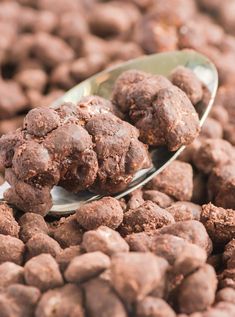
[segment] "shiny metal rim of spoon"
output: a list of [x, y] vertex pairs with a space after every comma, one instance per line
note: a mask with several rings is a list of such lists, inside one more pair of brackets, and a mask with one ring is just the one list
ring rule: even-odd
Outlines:
[[[52, 106], [56, 106], [64, 102], [78, 102], [82, 97], [92, 95], [98, 95], [106, 98], [110, 98], [113, 86], [118, 76], [123, 72], [130, 69], [142, 70], [146, 72], [168, 76], [174, 68], [181, 65], [191, 69], [203, 83], [210, 93], [210, 101], [200, 111], [199, 115], [200, 121], [200, 126], [202, 126], [212, 106], [216, 93], [218, 85], [218, 74], [215, 66], [208, 58], [192, 50], [178, 51], [149, 55], [134, 59], [112, 68], [106, 70], [90, 78], [75, 86], [52, 104]], [[153, 167], [148, 169], [142, 170], [137, 173], [125, 191], [112, 195], [117, 199], [122, 198], [134, 190], [144, 185], [163, 170], [166, 166], [178, 157], [185, 147], [183, 146], [175, 152], [170, 152], [166, 149], [161, 147], [156, 149], [151, 152]], [[87, 191], [76, 194], [69, 193], [61, 187], [55, 186], [52, 191], [53, 206], [50, 211], [50, 215], [60, 216], [72, 213], [83, 204], [95, 200], [100, 199], [102, 196], [91, 193]], [[3, 192], [10, 186], [5, 182], [0, 188], [0, 199], [3, 200]]]

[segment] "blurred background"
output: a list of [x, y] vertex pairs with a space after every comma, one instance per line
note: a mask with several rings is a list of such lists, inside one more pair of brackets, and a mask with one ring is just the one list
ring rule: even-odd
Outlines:
[[110, 66], [141, 55], [186, 48], [192, 48], [209, 56], [215, 63], [219, 71], [220, 85], [214, 108], [202, 132], [208, 137], [223, 137], [235, 146], [235, 0], [121, 0], [109, 1], [87, 0], [27, 0], [9, 1], [0, 0], [0, 136], [21, 126], [25, 114], [32, 108], [40, 106], [46, 106], [76, 84], [90, 76]]

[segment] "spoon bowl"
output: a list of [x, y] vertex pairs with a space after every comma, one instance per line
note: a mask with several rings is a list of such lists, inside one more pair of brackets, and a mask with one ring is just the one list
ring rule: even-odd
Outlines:
[[[210, 98], [208, 104], [204, 104], [198, 109], [200, 121], [200, 126], [202, 126], [212, 106], [216, 93], [218, 85], [218, 74], [215, 66], [208, 58], [192, 50], [182, 50], [145, 56], [131, 60], [120, 65], [108, 69], [88, 79], [77, 85], [67, 92], [60, 98], [53, 103], [52, 106], [57, 106], [64, 102], [70, 102], [77, 103], [83, 97], [91, 95], [98, 95], [107, 99], [111, 97], [112, 90], [115, 82], [119, 75], [125, 71], [132, 69], [141, 70], [149, 73], [162, 75], [168, 77], [172, 71], [178, 66], [184, 66], [192, 70], [201, 81], [210, 94]], [[149, 182], [154, 176], [158, 174], [170, 163], [178, 157], [185, 147], [183, 146], [175, 152], [169, 152], [165, 147], [159, 147], [151, 151], [153, 167], [140, 171], [134, 176], [133, 180], [125, 190], [112, 196], [118, 199]], [[72, 213], [80, 206], [85, 203], [95, 200], [100, 199], [102, 196], [86, 191], [76, 194], [69, 193], [61, 187], [55, 186], [52, 190], [53, 206], [50, 211], [51, 215], [60, 216]], [[0, 200], [3, 200], [3, 193], [10, 186], [5, 182], [0, 188]]]

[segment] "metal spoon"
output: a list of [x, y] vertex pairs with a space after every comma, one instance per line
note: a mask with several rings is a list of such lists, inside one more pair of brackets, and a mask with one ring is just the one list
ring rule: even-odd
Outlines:
[[[145, 56], [129, 61], [115, 67], [106, 70], [82, 82], [70, 90], [63, 96], [53, 103], [55, 106], [64, 102], [73, 102], [75, 103], [85, 96], [94, 95], [99, 95], [105, 98], [109, 99], [111, 95], [114, 84], [118, 76], [123, 72], [130, 69], [136, 69], [155, 74], [160, 74], [168, 77], [173, 69], [180, 65], [190, 68], [204, 84], [210, 93], [210, 98], [209, 103], [201, 108], [199, 113], [200, 121], [200, 125], [202, 126], [212, 106], [218, 86], [218, 73], [213, 63], [204, 56], [192, 50], [184, 50], [182, 51], [176, 51]], [[151, 152], [153, 167], [148, 169], [142, 170], [138, 172], [126, 190], [114, 195], [114, 197], [118, 199], [126, 195], [145, 184], [164, 169], [167, 165], [178, 157], [185, 147], [183, 146], [175, 152], [170, 152], [166, 149], [161, 147], [156, 149]], [[76, 194], [69, 193], [61, 187], [55, 186], [52, 190], [53, 206], [50, 212], [53, 215], [60, 216], [74, 212], [80, 205], [101, 198], [101, 195], [96, 195], [87, 191]], [[0, 200], [3, 200], [3, 193], [10, 186], [5, 182], [0, 188]]]

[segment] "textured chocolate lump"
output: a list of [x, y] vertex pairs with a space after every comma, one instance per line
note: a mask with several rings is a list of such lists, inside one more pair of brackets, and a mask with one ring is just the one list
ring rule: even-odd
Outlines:
[[232, 240], [232, 239], [235, 235], [235, 211], [232, 209], [226, 209], [219, 207], [214, 206], [214, 205], [210, 203], [202, 206], [201, 220], [214, 243], [223, 244], [227, 243]]
[[16, 283], [23, 284], [24, 282], [24, 268], [12, 262], [5, 262], [0, 265], [0, 286], [1, 288], [5, 288], [12, 284], [18, 284]]
[[116, 293], [111, 286], [110, 283], [100, 278], [96, 278], [91, 280], [86, 283], [84, 287], [85, 291], [85, 296], [87, 311], [91, 317], [96, 317], [98, 313], [98, 315], [103, 317], [107, 316], [120, 317], [127, 317], [128, 314], [122, 302]]
[[60, 123], [60, 119], [57, 113], [52, 109], [48, 109], [48, 107], [42, 107], [38, 109], [34, 109], [27, 114], [24, 120], [24, 127], [27, 131], [28, 133], [33, 135], [35, 136], [42, 137], [46, 135], [50, 132], [58, 127]]
[[68, 266], [65, 272], [65, 279], [69, 282], [75, 282], [80, 283], [97, 276], [101, 273], [106, 269], [110, 267], [110, 260], [108, 256], [99, 251], [95, 251], [97, 252], [89, 252], [89, 253], [74, 257]]
[[[172, 151], [177, 149], [182, 145], [191, 143], [195, 139], [199, 132], [199, 121], [197, 113], [187, 96], [182, 90], [177, 87], [172, 85], [168, 79], [160, 75], [155, 75], [145, 74], [133, 71], [128, 71], [119, 77], [114, 87], [113, 98], [120, 110], [128, 111], [131, 122], [140, 130], [140, 139], [147, 144], [155, 146], [161, 145], [165, 145]], [[196, 92], [198, 90], [195, 86]]]
[[193, 71], [188, 68], [180, 66], [179, 66], [172, 72], [170, 78], [172, 83], [177, 86], [186, 93], [186, 94], [192, 103], [194, 105], [199, 102], [202, 98], [203, 94], [202, 84]]
[[61, 218], [54, 228], [53, 229], [52, 227], [51, 234], [56, 241], [64, 248], [72, 246], [75, 246], [80, 244], [82, 240], [83, 230], [76, 220], [76, 215], [72, 215], [66, 218]]
[[[159, 129], [162, 133], [160, 141], [160, 145], [167, 145], [170, 151], [177, 150], [181, 146], [190, 144], [198, 135], [200, 130], [199, 125], [199, 120], [198, 115], [195, 110], [193, 106], [184, 92], [177, 87], [173, 86], [172, 87], [166, 88], [159, 91], [156, 98], [153, 103], [153, 107], [155, 115], [154, 117], [156, 120], [155, 124], [159, 127]], [[162, 144], [162, 138], [165, 142]], [[159, 144], [157, 140], [157, 145]]]
[[208, 187], [209, 199], [214, 202], [217, 206], [231, 209], [235, 208], [235, 194], [234, 196], [235, 190], [235, 164], [232, 162], [227, 164], [219, 166], [213, 169], [210, 175], [208, 183]]
[[5, 291], [0, 294], [0, 309], [1, 313], [4, 317], [7, 316], [28, 317], [33, 316], [37, 305], [40, 298], [41, 294], [38, 288], [20, 284], [16, 283], [17, 284], [10, 285]]
[[181, 201], [186, 201], [190, 200], [192, 196], [193, 184], [193, 172], [192, 168], [190, 164], [175, 160], [168, 166], [158, 175], [153, 178], [146, 186], [146, 188], [160, 191]]
[[26, 243], [29, 239], [33, 237], [35, 234], [40, 233], [48, 234], [49, 230], [46, 222], [43, 217], [37, 214], [31, 213], [26, 213], [20, 217], [19, 222], [20, 227], [20, 231], [19, 235], [21, 240]]
[[[215, 298], [215, 293], [217, 285], [217, 281], [215, 272], [213, 268], [208, 265], [204, 265], [204, 266], [184, 279], [182, 283], [179, 288], [178, 301], [180, 312], [185, 313], [191, 313], [197, 311], [203, 311], [213, 303]], [[189, 300], [192, 296], [195, 300], [193, 301]], [[198, 291], [198, 287], [200, 288], [200, 292]]]
[[95, 149], [99, 163], [99, 167], [96, 180], [93, 187], [95, 192], [104, 193], [113, 193], [125, 189], [132, 179], [134, 173], [143, 168], [146, 168], [150, 166], [149, 156], [147, 153], [147, 147], [138, 140], [139, 133], [137, 129], [128, 123], [123, 121], [110, 113], [111, 114], [102, 115], [92, 118], [86, 125], [86, 129], [93, 138], [95, 145]]
[[[112, 284], [118, 293], [121, 298], [126, 302], [132, 303], [138, 299], [142, 299], [146, 295], [153, 291], [161, 281], [163, 266], [167, 267], [167, 262], [161, 258], [158, 257], [150, 253], [143, 254], [138, 252], [133, 252], [131, 253], [120, 253], [113, 256], [111, 264], [111, 278]], [[142, 274], [143, 271], [146, 274]]]
[[76, 214], [76, 218], [79, 224], [83, 227], [88, 230], [97, 229], [100, 225], [105, 225], [115, 230], [121, 223], [123, 219], [123, 211], [118, 201], [111, 197], [105, 197], [100, 200], [92, 202], [84, 205], [77, 209]]
[[200, 205], [195, 204], [191, 202], [183, 201], [179, 201], [174, 203], [166, 209], [173, 215], [173, 216], [176, 222], [177, 221], [192, 220], [192, 219], [196, 220], [200, 220], [200, 216], [201, 212], [202, 209]]
[[9, 235], [14, 237], [18, 237], [20, 228], [17, 222], [14, 217], [13, 211], [7, 204], [1, 203], [0, 204], [0, 233], [2, 234]]
[[41, 254], [30, 259], [26, 264], [24, 268], [24, 277], [27, 285], [38, 287], [41, 291], [45, 291], [51, 288], [58, 287], [63, 285], [63, 279], [61, 274], [57, 263], [53, 257], [49, 254], [40, 253]]
[[[149, 296], [147, 296], [142, 300], [138, 302], [137, 307], [137, 317], [150, 317], [148, 316], [155, 317], [159, 317], [157, 316], [166, 317], [175, 317], [176, 315], [175, 313], [169, 305], [162, 299]], [[161, 315], [158, 314], [160, 313]]]
[[52, 204], [50, 191], [54, 185], [59, 185], [68, 190], [76, 193], [89, 188], [96, 192], [117, 192], [126, 187], [136, 172], [141, 169], [150, 166], [150, 161], [146, 146], [138, 140], [138, 130], [114, 115], [119, 113], [109, 101], [97, 96], [83, 98], [77, 106], [70, 103], [62, 104], [54, 109], [50, 108], [40, 108], [31, 110], [26, 116], [23, 129], [18, 131], [14, 135], [10, 135], [2, 140], [4, 146], [2, 150], [4, 163], [7, 168], [6, 179], [12, 186], [5, 194], [5, 198], [11, 203], [24, 211], [39, 213], [45, 216]]
[[160, 228], [166, 225], [174, 223], [174, 219], [172, 215], [168, 211], [161, 208], [154, 203], [150, 201], [146, 201], [139, 207], [135, 209], [131, 209], [125, 212], [122, 225], [120, 230], [124, 234], [129, 234], [135, 232], [149, 231]]
[[141, 71], [133, 70], [128, 70], [130, 71], [123, 72], [118, 78], [115, 83], [115, 85], [113, 89], [112, 96], [113, 103], [123, 112], [128, 112], [131, 105], [131, 92], [135, 90], [136, 84], [137, 84], [150, 76], [146, 73]]
[[84, 317], [84, 311], [82, 307], [82, 292], [80, 288], [74, 284], [65, 284], [67, 285], [57, 288], [51, 289], [45, 292], [41, 297], [36, 309], [35, 314], [36, 317], [49, 317], [53, 315], [57, 317], [67, 316], [71, 316]]
[[24, 244], [20, 239], [7, 235], [0, 234], [0, 255], [1, 253], [0, 262], [1, 264], [7, 261], [12, 262], [19, 265], [23, 264], [23, 260], [25, 248]]
[[129, 247], [125, 240], [121, 237], [119, 233], [105, 226], [100, 226], [98, 229], [85, 232], [83, 236], [82, 247], [88, 252], [100, 251], [106, 254], [111, 256], [112, 255], [119, 252], [127, 252], [129, 251]]

